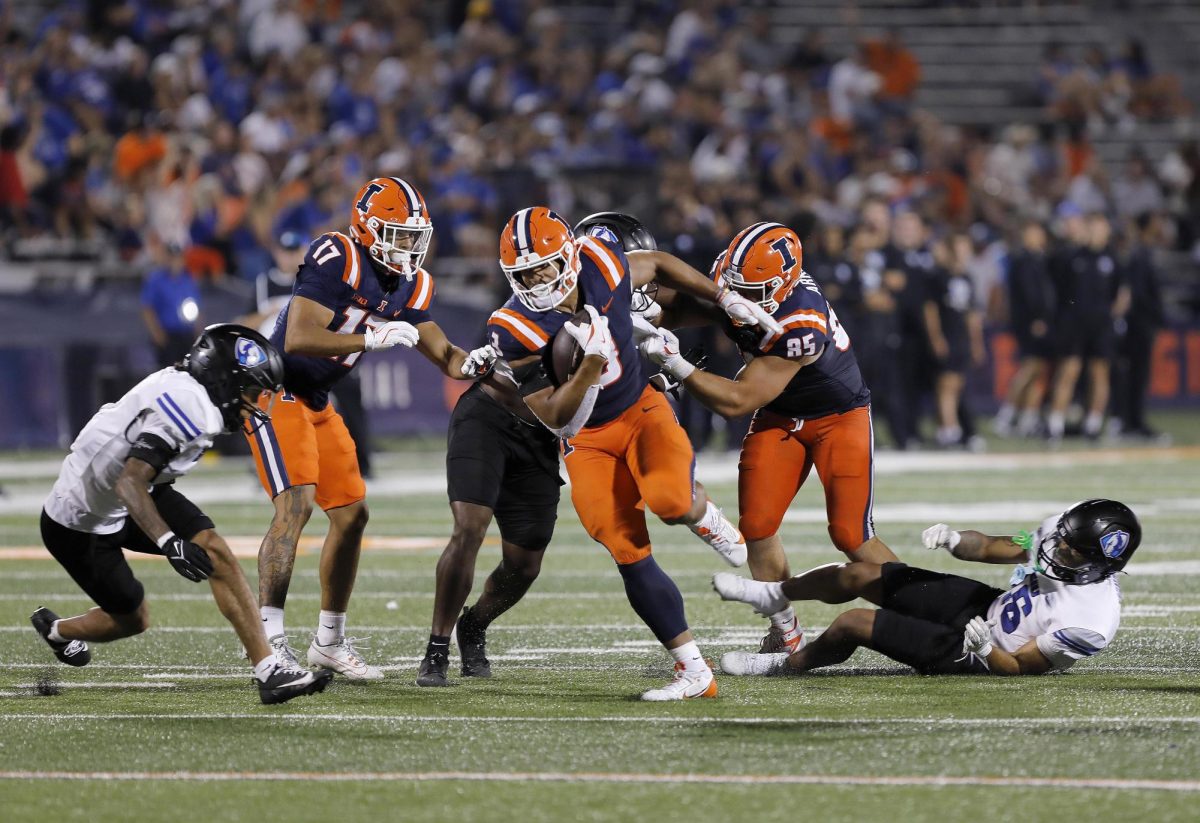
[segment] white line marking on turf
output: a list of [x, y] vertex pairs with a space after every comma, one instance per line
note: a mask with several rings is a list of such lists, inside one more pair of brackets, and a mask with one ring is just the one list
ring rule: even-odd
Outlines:
[[777, 717], [688, 717], [647, 715], [637, 716], [557, 717], [518, 716], [422, 715], [357, 714], [341, 713], [276, 713], [266, 709], [262, 713], [214, 712], [101, 714], [97, 713], [0, 713], [0, 720], [9, 721], [26, 720], [64, 722], [71, 720], [136, 721], [244, 720], [257, 719], [273, 721], [356, 723], [492, 723], [597, 724], [616, 723], [682, 725], [726, 724], [752, 726], [799, 726], [840, 727], [906, 725], [920, 726], [1025, 728], [1034, 727], [1076, 727], [1082, 725], [1127, 726], [1136, 725], [1199, 725], [1200, 716], [1098, 716], [1094, 717], [954, 718], [907, 717], [827, 719], [812, 717], [781, 718]]
[[[141, 681], [123, 682], [107, 682], [103, 681], [77, 682], [65, 680], [63, 681], [55, 681], [54, 685], [66, 689], [153, 689], [176, 688], [178, 684], [171, 682], [155, 682], [149, 683]], [[35, 689], [43, 684], [25, 683], [13, 684], [13, 688], [22, 689]]]
[[476, 772], [454, 771], [404, 772], [228, 772], [0, 771], [0, 779], [168, 781], [377, 782], [424, 782], [439, 781], [604, 783], [627, 784], [697, 784], [808, 785], [1004, 787], [1127, 790], [1193, 792], [1200, 791], [1200, 781], [1108, 778], [960, 776], [918, 775], [864, 776], [858, 775], [670, 774], [584, 772]]

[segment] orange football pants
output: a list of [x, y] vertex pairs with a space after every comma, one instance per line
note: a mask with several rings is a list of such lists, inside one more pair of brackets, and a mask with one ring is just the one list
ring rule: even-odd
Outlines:
[[584, 430], [571, 440], [564, 459], [572, 486], [572, 501], [586, 533], [606, 548], [619, 565], [631, 564], [650, 555], [651, 549], [645, 516], [646, 506], [662, 519], [675, 519], [684, 516], [694, 504], [694, 457], [691, 445], [664, 395], [647, 386], [637, 402], [611, 422]]
[[299, 399], [283, 392], [259, 400], [259, 406], [271, 414], [270, 422], [258, 426], [252, 434], [247, 435], [255, 459], [260, 482], [272, 499], [290, 486], [316, 485], [315, 503], [323, 510], [338, 508], [365, 499], [366, 488], [359, 467], [354, 443], [342, 419], [331, 404], [316, 412]]
[[814, 466], [824, 487], [829, 533], [835, 546], [843, 552], [852, 552], [873, 536], [873, 433], [869, 405], [839, 414], [803, 421], [759, 409], [743, 442], [739, 466], [739, 527], [747, 541], [764, 539], [777, 534], [787, 509]]

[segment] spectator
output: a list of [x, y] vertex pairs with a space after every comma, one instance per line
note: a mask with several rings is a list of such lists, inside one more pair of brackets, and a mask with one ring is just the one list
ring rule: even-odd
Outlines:
[[879, 101], [891, 111], [904, 113], [911, 103], [920, 81], [921, 69], [916, 57], [902, 44], [899, 28], [890, 28], [882, 38], [866, 41], [866, 66], [881, 78], [881, 83], [878, 94]]
[[1054, 319], [1055, 295], [1046, 261], [1047, 237], [1042, 225], [1035, 221], [1027, 221], [1021, 231], [1018, 248], [1008, 257], [1006, 280], [1008, 326], [1017, 342], [1019, 363], [1017, 372], [1009, 382], [1005, 399], [995, 418], [994, 429], [999, 436], [1009, 436], [1014, 433], [1024, 437], [1032, 437], [1039, 432], [1041, 409], [1054, 351], [1051, 330]]
[[1160, 433], [1151, 428], [1146, 418], [1145, 411], [1155, 339], [1165, 320], [1158, 265], [1154, 257], [1161, 250], [1164, 238], [1163, 221], [1160, 215], [1147, 211], [1137, 217], [1135, 242], [1125, 266], [1126, 278], [1130, 294], [1129, 309], [1124, 318], [1118, 320], [1117, 357], [1113, 372], [1112, 415], [1108, 424], [1111, 434], [1161, 440]]
[[927, 298], [923, 306], [926, 332], [935, 363], [934, 389], [938, 423], [936, 437], [937, 445], [942, 448], [969, 446], [974, 450], [981, 447], [983, 441], [975, 435], [965, 434], [963, 430], [974, 431], [968, 420], [970, 413], [962, 404], [966, 375], [971, 368], [981, 366], [985, 360], [982, 317], [977, 307], [973, 283], [967, 271], [967, 263], [972, 253], [970, 238], [963, 233], [935, 241], [932, 253], [937, 265], [927, 273]]
[[184, 265], [183, 249], [177, 245], [156, 239], [153, 245], [157, 265], [146, 275], [141, 294], [142, 317], [154, 346], [159, 366], [164, 368], [177, 362], [187, 353], [200, 330], [200, 296], [197, 284]]
[[1162, 190], [1158, 182], [1150, 173], [1146, 157], [1140, 150], [1134, 149], [1129, 155], [1124, 172], [1113, 182], [1112, 189], [1113, 201], [1118, 217], [1124, 219], [1135, 218], [1150, 212], [1161, 212], [1164, 206], [1164, 200]]
[[867, 46], [863, 41], [851, 55], [836, 63], [831, 70], [829, 82], [829, 104], [832, 117], [839, 122], [871, 128], [877, 124], [878, 116], [875, 99], [882, 86], [882, 78], [868, 67]]

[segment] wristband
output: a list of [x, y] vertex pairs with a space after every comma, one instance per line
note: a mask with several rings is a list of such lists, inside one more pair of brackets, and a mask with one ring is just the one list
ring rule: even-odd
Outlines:
[[157, 540], [157, 545], [161, 550], [168, 542], [176, 537], [175, 532], [168, 530], [164, 535]]

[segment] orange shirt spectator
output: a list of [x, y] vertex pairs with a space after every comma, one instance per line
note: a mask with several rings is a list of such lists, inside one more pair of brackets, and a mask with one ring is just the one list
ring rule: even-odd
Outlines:
[[117, 142], [114, 149], [114, 170], [119, 179], [130, 181], [144, 171], [151, 168], [165, 157], [167, 148], [165, 137], [162, 133], [141, 128], [136, 128], [123, 135]]
[[902, 45], [897, 32], [891, 31], [884, 39], [867, 41], [866, 46], [867, 67], [881, 76], [883, 82], [878, 96], [889, 99], [908, 100], [913, 96], [919, 84], [921, 71], [919, 63], [913, 54]]

